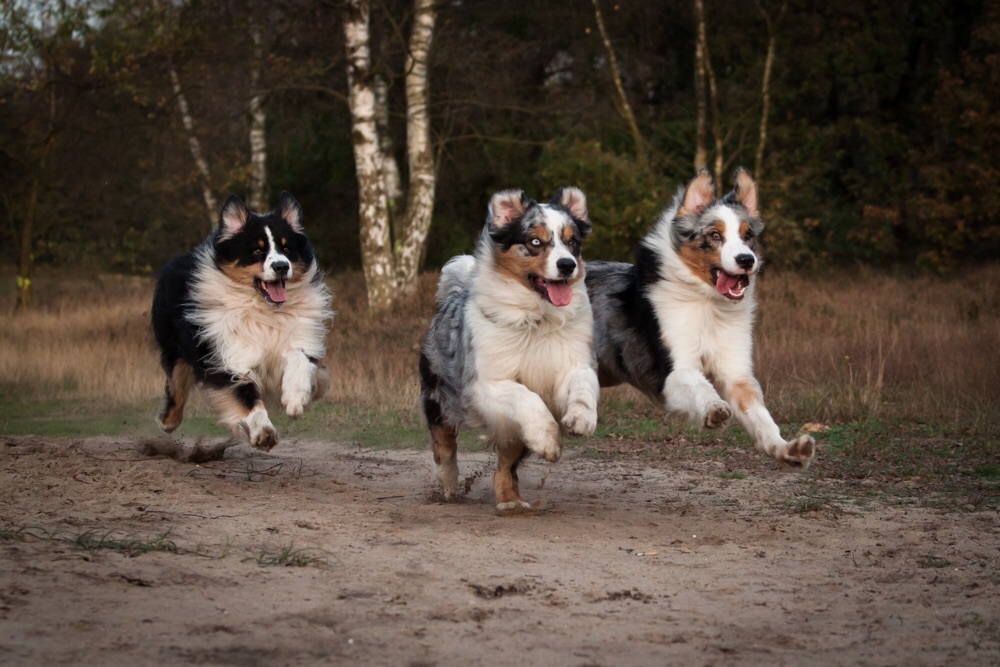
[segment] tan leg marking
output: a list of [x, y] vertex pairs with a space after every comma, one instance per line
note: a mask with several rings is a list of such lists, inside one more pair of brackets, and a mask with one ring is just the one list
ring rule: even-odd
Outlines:
[[519, 495], [518, 480], [516, 468], [523, 456], [525, 449], [524, 443], [513, 443], [498, 448], [497, 452], [498, 456], [497, 469], [494, 476], [494, 486], [497, 508], [501, 510], [524, 508], [529, 508], [530, 504], [523, 500]]
[[184, 360], [178, 360], [174, 366], [171, 375], [166, 379], [164, 404], [158, 419], [158, 423], [163, 430], [169, 433], [176, 429], [182, 422], [185, 404], [194, 379], [193, 369]]

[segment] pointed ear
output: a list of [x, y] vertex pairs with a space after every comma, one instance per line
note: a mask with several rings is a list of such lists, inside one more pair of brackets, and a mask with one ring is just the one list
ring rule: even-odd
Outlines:
[[303, 231], [301, 220], [302, 216], [300, 205], [294, 197], [286, 191], [282, 191], [279, 200], [279, 215], [287, 222], [294, 232], [301, 234]]
[[573, 219], [577, 221], [579, 230], [583, 238], [587, 237], [591, 231], [592, 227], [589, 217], [589, 212], [587, 207], [586, 196], [580, 188], [572, 187], [563, 187], [558, 190], [553, 197], [550, 203], [559, 205], [565, 208], [570, 214]]
[[224, 241], [230, 239], [241, 231], [245, 225], [249, 215], [249, 211], [241, 199], [235, 195], [231, 194], [224, 204], [221, 210], [218, 232], [218, 241]]
[[487, 223], [492, 231], [504, 228], [521, 219], [528, 207], [529, 203], [522, 190], [510, 189], [497, 192], [492, 197], [488, 206], [488, 212]]
[[675, 217], [682, 217], [694, 213], [698, 213], [710, 203], [716, 199], [716, 189], [710, 173], [705, 169], [701, 169], [693, 180], [686, 187], [681, 205]]
[[743, 205], [747, 210], [751, 217], [756, 218], [760, 217], [759, 213], [757, 191], [755, 183], [752, 178], [750, 172], [743, 167], [739, 167], [736, 171], [734, 181], [734, 193], [737, 201]]
[[559, 189], [553, 197], [552, 202], [560, 205], [567, 209], [572, 217], [581, 220], [589, 222], [589, 213], [587, 207], [586, 195], [579, 189], [575, 187], [564, 187]]

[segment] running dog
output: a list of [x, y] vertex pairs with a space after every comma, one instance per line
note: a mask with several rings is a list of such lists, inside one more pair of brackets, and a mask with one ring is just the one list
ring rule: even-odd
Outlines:
[[519, 462], [532, 451], [552, 463], [561, 457], [561, 435], [591, 435], [596, 427], [599, 390], [593, 346], [593, 316], [584, 281], [585, 267], [581, 255], [582, 244], [591, 229], [584, 192], [569, 186], [558, 191], [548, 203], [533, 202], [519, 190], [504, 190], [493, 195], [474, 256], [457, 256], [444, 265], [438, 289], [436, 312], [422, 342], [420, 365], [422, 408], [429, 427], [436, 470], [446, 499], [458, 494], [457, 431], [460, 427], [483, 428], [499, 457], [493, 484], [498, 511], [532, 507], [519, 495], [517, 469]]
[[268, 452], [279, 439], [264, 404], [281, 405], [290, 417], [300, 416], [308, 403], [320, 397], [329, 386], [329, 374], [322, 362], [326, 349], [326, 336], [332, 319], [331, 296], [302, 227], [300, 205], [289, 193], [282, 192], [278, 210], [262, 215], [250, 211], [239, 198], [231, 195], [222, 208], [217, 229], [192, 252], [172, 259], [160, 274], [152, 305], [152, 325], [161, 353], [161, 365], [166, 374], [165, 402], [156, 422], [168, 434], [180, 425], [189, 390], [197, 382], [221, 423], [255, 447]]
[[736, 170], [734, 191], [718, 199], [711, 175], [704, 169], [679, 193], [638, 249], [636, 264], [589, 262], [586, 281], [595, 313], [595, 342], [601, 387], [629, 383], [671, 411], [682, 413], [698, 425], [710, 429], [722, 427], [734, 414], [760, 451], [788, 465], [807, 467], [814, 455], [815, 443], [811, 436], [802, 434], [786, 442], [765, 406], [760, 385], [753, 375], [752, 346], [755, 278], [762, 265], [758, 241], [763, 228], [759, 211], [757, 190], [749, 172], [742, 168]]

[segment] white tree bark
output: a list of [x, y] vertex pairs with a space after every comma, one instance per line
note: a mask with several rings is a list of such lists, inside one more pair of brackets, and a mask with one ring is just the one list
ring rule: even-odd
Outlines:
[[414, 293], [417, 283], [417, 275], [423, 258], [432, 217], [435, 196], [436, 170], [430, 137], [428, 65], [436, 15], [433, 0], [414, 0], [415, 14], [406, 63], [407, 145], [409, 180], [405, 226], [397, 264], [397, 282], [403, 297]]
[[215, 227], [218, 221], [219, 210], [217, 201], [212, 191], [211, 184], [212, 183], [208, 164], [202, 153], [200, 142], [195, 134], [193, 118], [176, 69], [171, 62], [168, 67], [172, 87], [178, 106], [187, 136], [189, 148], [197, 168], [202, 177], [203, 197], [207, 208], [211, 229]]
[[[373, 80], [373, 86], [375, 97], [375, 106], [376, 122], [379, 135], [380, 147], [383, 158], [383, 174], [385, 181], [385, 188], [390, 210], [390, 218], [394, 226], [402, 217], [401, 209], [404, 195], [398, 161], [395, 155], [395, 149], [391, 134], [390, 128], [388, 94], [388, 84], [385, 78], [376, 74]], [[401, 227], [400, 234], [395, 235], [397, 239], [401, 237]]]
[[263, 55], [261, 32], [259, 27], [255, 22], [250, 25], [250, 34], [253, 44], [253, 61], [250, 74], [251, 78], [250, 85], [251, 96], [249, 101], [250, 123], [249, 138], [251, 158], [251, 177], [250, 207], [257, 212], [268, 211], [267, 180], [266, 164], [267, 160], [266, 129], [266, 114], [259, 86]]
[[388, 207], [383, 174], [383, 164], [375, 113], [375, 98], [371, 68], [369, 20], [370, 14], [370, 0], [348, 0], [344, 20], [350, 109], [352, 118], [354, 152], [359, 190], [359, 214], [362, 261], [370, 310], [382, 312], [391, 306], [395, 298], [395, 275], [390, 241]]

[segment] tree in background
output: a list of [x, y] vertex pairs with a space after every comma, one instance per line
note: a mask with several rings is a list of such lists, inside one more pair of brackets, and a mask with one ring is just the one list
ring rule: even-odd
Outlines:
[[[0, 4], [0, 51], [7, 74], [9, 88], [6, 92], [28, 113], [16, 122], [21, 142], [6, 147], [4, 152], [18, 164], [19, 177], [16, 183], [6, 182], [4, 195], [7, 211], [17, 229], [18, 247], [15, 313], [32, 308], [32, 281], [35, 263], [35, 245], [38, 229], [40, 201], [48, 184], [50, 161], [61, 133], [66, 129], [69, 104], [85, 87], [85, 83], [74, 80], [74, 65], [79, 63], [81, 44], [87, 31], [88, 3], [69, 4], [62, 2], [25, 3], [10, 1]], [[12, 185], [21, 192], [11, 192]], [[17, 204], [11, 200], [19, 195]]]
[[393, 144], [380, 140], [379, 119], [389, 115], [377, 105], [388, 97], [377, 93], [376, 78], [372, 68], [370, 19], [371, 3], [367, 0], [350, 0], [345, 11], [344, 28], [347, 61], [349, 100], [354, 135], [354, 153], [359, 192], [359, 217], [363, 266], [370, 309], [383, 312], [402, 299], [409, 297], [415, 291], [417, 275], [425, 250], [433, 209], [437, 173], [431, 144], [428, 99], [430, 49], [434, 30], [435, 9], [433, 0], [415, 0], [413, 23], [406, 60], [407, 155], [409, 177], [404, 218], [400, 227], [402, 238], [393, 239], [385, 166], [395, 159], [384, 151]]

